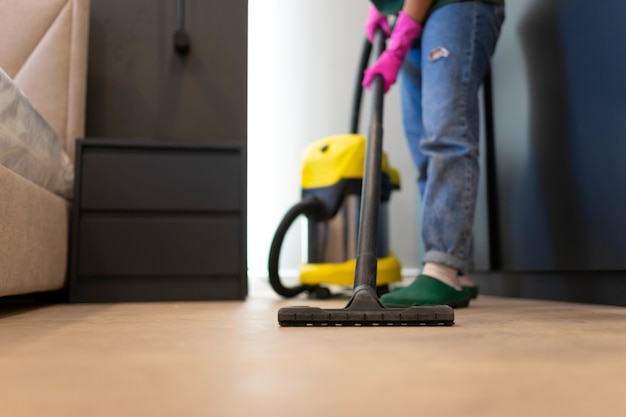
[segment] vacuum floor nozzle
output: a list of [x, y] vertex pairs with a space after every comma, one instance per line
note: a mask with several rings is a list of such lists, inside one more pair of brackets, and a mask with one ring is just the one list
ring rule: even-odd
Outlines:
[[356, 292], [346, 307], [342, 309], [324, 309], [316, 307], [289, 307], [281, 308], [278, 313], [279, 325], [286, 327], [326, 326], [330, 327], [351, 326], [450, 326], [454, 324], [454, 311], [451, 307], [443, 305], [429, 306], [416, 306], [405, 308], [390, 308], [382, 305], [375, 293], [366, 288]]

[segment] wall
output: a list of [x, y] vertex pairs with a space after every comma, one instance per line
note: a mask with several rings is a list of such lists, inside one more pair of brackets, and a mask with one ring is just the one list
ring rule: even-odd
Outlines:
[[91, 0], [88, 91], [86, 127], [86, 136], [103, 137], [163, 138], [208, 140], [212, 139], [246, 141], [247, 53], [247, 0], [231, 0], [224, 2], [197, 0], [186, 0], [185, 27], [190, 37], [191, 47], [189, 55], [184, 58], [174, 53], [173, 36], [177, 29], [177, 2], [173, 0]]

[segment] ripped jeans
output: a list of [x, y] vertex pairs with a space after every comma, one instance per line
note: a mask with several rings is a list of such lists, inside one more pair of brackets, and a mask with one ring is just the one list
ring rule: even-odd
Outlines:
[[414, 47], [409, 51], [400, 75], [401, 100], [404, 131], [412, 157], [418, 172], [418, 184], [422, 200], [421, 232], [426, 251], [422, 262], [434, 262], [454, 268], [463, 273], [472, 267], [473, 225], [478, 185], [479, 165], [479, 113], [478, 91], [490, 63], [504, 18], [504, 6], [476, 1], [465, 1], [447, 5], [435, 10], [426, 23], [421, 40], [421, 47]]

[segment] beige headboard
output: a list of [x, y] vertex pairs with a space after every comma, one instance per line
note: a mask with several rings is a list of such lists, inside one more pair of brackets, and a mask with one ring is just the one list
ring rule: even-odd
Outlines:
[[74, 159], [74, 141], [84, 135], [87, 67], [87, 55], [89, 16], [89, 0], [0, 0], [0, 66], [20, 87], [31, 102], [59, 135], [70, 158]]

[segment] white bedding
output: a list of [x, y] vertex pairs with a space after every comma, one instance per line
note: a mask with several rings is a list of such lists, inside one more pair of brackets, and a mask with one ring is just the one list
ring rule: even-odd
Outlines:
[[35, 183], [53, 192], [71, 200], [73, 189], [73, 166], [56, 133], [32, 105], [19, 88], [5, 72], [0, 67], [0, 164]]

